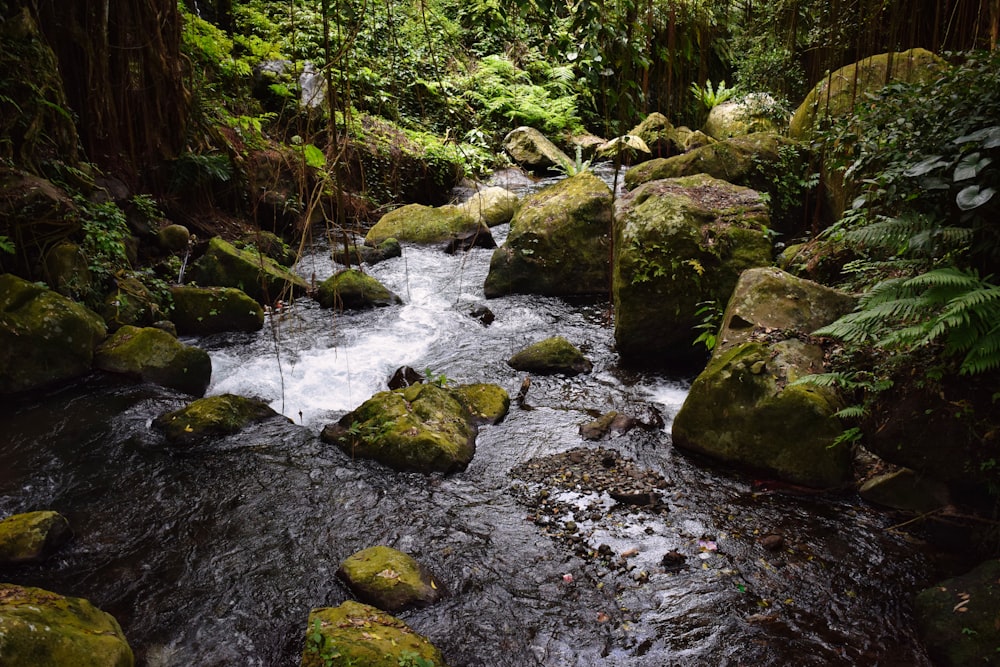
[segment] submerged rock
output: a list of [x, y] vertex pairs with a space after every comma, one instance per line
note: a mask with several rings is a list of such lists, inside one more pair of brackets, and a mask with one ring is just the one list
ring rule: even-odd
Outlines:
[[[0, 565], [4, 565], [42, 561], [71, 538], [72, 534], [67, 519], [59, 513], [52, 511], [36, 511], [9, 516], [0, 521]], [[0, 642], [0, 656], [2, 656], [2, 642]]]
[[514, 354], [506, 363], [516, 370], [541, 374], [561, 374], [573, 376], [583, 373], [589, 373], [592, 369], [592, 363], [586, 359], [580, 350], [563, 337], [555, 336], [531, 345]]
[[555, 296], [590, 294], [606, 294], [609, 288], [610, 260], [610, 232], [612, 213], [611, 192], [607, 185], [592, 173], [586, 172], [563, 180], [524, 199], [512, 221], [509, 235], [504, 245], [494, 252], [484, 287], [485, 295], [490, 298], [516, 293], [539, 294]]
[[918, 623], [923, 641], [935, 663], [944, 667], [965, 667], [973, 665], [1000, 665], [997, 649], [1000, 645], [1000, 626], [997, 621], [1000, 617], [1000, 560], [985, 561], [967, 574], [946, 580], [922, 591], [916, 596], [915, 609]]
[[399, 667], [408, 658], [413, 665], [419, 659], [437, 667], [447, 667], [441, 652], [424, 637], [418, 634], [402, 621], [371, 606], [348, 600], [338, 607], [314, 609], [310, 612], [301, 663], [301, 667], [322, 667], [354, 665], [369, 667]]
[[543, 172], [557, 166], [570, 164], [574, 161], [557, 147], [538, 130], [530, 127], [522, 126], [511, 131], [503, 140], [504, 149], [515, 163], [523, 168], [536, 173]]
[[153, 420], [153, 426], [164, 432], [166, 439], [173, 445], [191, 445], [212, 437], [219, 437], [236, 433], [251, 424], [275, 418], [290, 422], [288, 418], [281, 416], [263, 401], [232, 394], [225, 394], [199, 399], [178, 410], [166, 413]]
[[386, 546], [375, 546], [356, 553], [346, 559], [337, 571], [337, 576], [345, 582], [355, 596], [361, 601], [388, 612], [396, 612], [413, 607], [426, 606], [438, 601], [444, 595], [444, 588], [427, 570], [409, 555]]
[[11, 394], [38, 388], [79, 377], [90, 371], [95, 348], [106, 335], [105, 323], [97, 314], [55, 292], [10, 274], [0, 275], [0, 394]]
[[210, 355], [197, 347], [185, 345], [163, 330], [151, 327], [143, 328], [124, 326], [97, 348], [94, 358], [94, 369], [122, 374], [198, 396], [203, 395], [210, 381], [212, 369]]
[[175, 286], [170, 289], [174, 304], [172, 320], [182, 335], [204, 335], [227, 331], [256, 331], [262, 329], [264, 322], [264, 311], [260, 304], [239, 289], [218, 287], [206, 288], [187, 286]]
[[364, 263], [371, 265], [402, 255], [402, 248], [398, 240], [394, 238], [388, 238], [374, 246], [350, 244], [345, 247], [337, 244], [331, 251], [331, 257], [336, 262], [348, 266]]
[[431, 244], [446, 243], [459, 236], [470, 234], [479, 234], [485, 237], [491, 237], [489, 230], [483, 223], [458, 206], [448, 205], [437, 207], [426, 206], [419, 204], [410, 204], [386, 213], [368, 232], [365, 238], [365, 246], [378, 246], [392, 237], [403, 243]]
[[0, 583], [0, 662], [6, 667], [39, 667], [44, 665], [82, 667], [133, 667], [134, 656], [117, 621], [110, 615], [95, 607], [85, 599], [61, 596], [43, 589]]
[[256, 251], [240, 250], [219, 237], [212, 238], [204, 255], [196, 261], [191, 270], [191, 279], [204, 286], [234, 287], [240, 289], [261, 304], [270, 304], [278, 300], [305, 293], [309, 287], [302, 278], [290, 272], [273, 260]]
[[328, 308], [353, 309], [362, 309], [402, 304], [402, 299], [383, 285], [375, 278], [356, 269], [345, 269], [338, 272], [319, 285], [316, 297], [321, 306]]

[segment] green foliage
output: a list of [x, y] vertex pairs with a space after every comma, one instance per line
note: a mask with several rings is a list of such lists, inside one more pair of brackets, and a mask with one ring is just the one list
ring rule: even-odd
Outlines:
[[698, 302], [698, 308], [695, 313], [695, 318], [700, 318], [700, 322], [692, 328], [701, 332], [692, 345], [703, 345], [709, 353], [716, 348], [719, 329], [724, 315], [716, 300]]
[[426, 367], [424, 375], [426, 380], [429, 383], [442, 388], [446, 388], [452, 381], [443, 373], [435, 374], [430, 367]]
[[76, 202], [81, 211], [81, 226], [84, 234], [82, 248], [88, 260], [90, 271], [100, 280], [105, 282], [118, 271], [130, 268], [125, 246], [125, 241], [130, 235], [124, 212], [113, 202], [93, 203], [79, 197]]
[[431, 660], [411, 651], [402, 651], [399, 656], [397, 663], [399, 667], [435, 667], [435, 663]]
[[157, 220], [163, 217], [163, 213], [160, 209], [158, 204], [152, 196], [147, 194], [136, 194], [131, 197], [130, 201], [140, 215], [149, 220]]
[[591, 167], [591, 160], [582, 160], [582, 148], [578, 145], [576, 148], [575, 159], [572, 161], [567, 161], [554, 165], [554, 169], [564, 174], [568, 177], [574, 176], [589, 171]]
[[700, 103], [705, 109], [710, 110], [716, 106], [732, 98], [737, 92], [737, 88], [727, 88], [725, 80], [721, 80], [717, 89], [713, 89], [713, 85], [711, 80], [706, 80], [704, 87], [699, 87], [697, 83], [691, 83], [690, 90], [696, 101]]
[[14, 254], [15, 250], [15, 245], [9, 237], [4, 235], [0, 235], [0, 252], [8, 254]]
[[320, 660], [323, 667], [331, 667], [342, 663], [338, 660], [343, 657], [333, 644], [322, 631], [319, 619], [315, 619], [312, 628], [307, 632], [305, 652], [314, 655]]
[[172, 187], [176, 190], [192, 187], [200, 187], [209, 186], [216, 183], [225, 183], [231, 180], [233, 176], [233, 167], [228, 155], [215, 153], [209, 154], [188, 153], [183, 154], [174, 161], [171, 181]]

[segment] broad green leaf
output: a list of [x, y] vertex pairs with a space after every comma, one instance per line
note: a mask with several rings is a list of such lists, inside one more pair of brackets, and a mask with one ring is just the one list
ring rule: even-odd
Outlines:
[[990, 187], [982, 188], [978, 185], [971, 185], [962, 189], [956, 196], [956, 202], [959, 208], [964, 211], [972, 210], [981, 206], [989, 202], [996, 193], [995, 188]]
[[935, 155], [927, 158], [909, 167], [904, 173], [905, 176], [910, 177], [920, 176], [929, 173], [935, 169], [948, 164], [946, 161], [942, 160], [940, 156]]
[[976, 177], [985, 167], [992, 163], [993, 159], [987, 156], [983, 156], [977, 151], [964, 156], [959, 162], [955, 169], [953, 177], [954, 181], [961, 181]]
[[323, 152], [314, 145], [310, 143], [305, 145], [304, 149], [304, 157], [308, 166], [318, 169], [323, 168], [326, 164], [326, 158]]

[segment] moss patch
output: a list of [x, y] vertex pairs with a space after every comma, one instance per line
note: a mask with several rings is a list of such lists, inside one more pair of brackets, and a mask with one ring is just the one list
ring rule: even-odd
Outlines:
[[12, 515], [0, 521], [0, 564], [11, 564], [41, 561], [71, 538], [71, 532], [67, 519], [55, 511], [38, 511]]
[[585, 358], [581, 351], [562, 336], [555, 336], [529, 346], [514, 354], [506, 363], [516, 370], [542, 374], [561, 374], [572, 376], [592, 371], [592, 363]]
[[498, 385], [483, 383], [462, 385], [452, 389], [453, 394], [467, 409], [476, 423], [497, 424], [507, 415], [510, 404], [510, 398], [508, 392]]
[[195, 395], [203, 395], [211, 379], [211, 361], [209, 355], [201, 349], [183, 344], [168, 333], [156, 328], [139, 328], [125, 325], [97, 348], [94, 358], [94, 368], [108, 372], [119, 373]]
[[384, 286], [375, 278], [356, 269], [344, 269], [323, 282], [317, 291], [316, 298], [320, 305], [327, 308], [358, 309], [377, 307], [383, 307], [402, 303], [401, 298]]
[[269, 304], [278, 300], [306, 292], [308, 287], [304, 280], [257, 251], [239, 250], [229, 243], [217, 237], [211, 240], [204, 255], [195, 262], [191, 274], [192, 279], [204, 286], [217, 286], [238, 288], [260, 303]]
[[482, 229], [485, 234], [489, 233], [481, 223], [460, 207], [449, 205], [438, 207], [432, 207], [419, 204], [410, 204], [388, 212], [370, 229], [365, 238], [365, 244], [369, 246], [378, 246], [391, 237], [401, 242], [408, 242], [422, 244], [431, 244], [447, 242], [460, 235], [473, 234]]
[[172, 320], [182, 335], [203, 335], [226, 331], [256, 331], [262, 329], [264, 322], [264, 311], [259, 303], [237, 288], [202, 288], [187, 286], [176, 286], [171, 288], [174, 305]]
[[161, 415], [153, 421], [153, 426], [163, 431], [168, 441], [178, 445], [190, 445], [209, 438], [237, 433], [249, 424], [263, 421], [280, 415], [261, 400], [230, 394], [226, 394], [199, 399], [178, 410]]
[[409, 555], [386, 546], [375, 546], [353, 554], [342, 563], [337, 573], [338, 577], [345, 581], [353, 593], [362, 601], [389, 612], [395, 612], [414, 606], [423, 606], [434, 603], [443, 596], [443, 586], [432, 577], [428, 571]]

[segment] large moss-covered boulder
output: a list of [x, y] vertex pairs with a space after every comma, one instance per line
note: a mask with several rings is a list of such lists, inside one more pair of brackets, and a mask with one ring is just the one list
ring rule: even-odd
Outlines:
[[72, 534], [67, 519], [55, 511], [36, 511], [13, 515], [0, 520], [0, 565], [34, 562], [43, 560], [70, 539]]
[[153, 426], [162, 431], [169, 443], [177, 445], [190, 445], [215, 437], [230, 435], [238, 432], [249, 425], [275, 418], [285, 421], [291, 420], [280, 415], [262, 400], [230, 394], [224, 394], [198, 399], [178, 410], [166, 413], [154, 419]]
[[198, 396], [203, 395], [211, 379], [211, 359], [205, 351], [193, 346], [185, 345], [163, 330], [151, 327], [143, 328], [124, 326], [97, 348], [94, 357], [94, 369], [122, 374]]
[[361, 601], [388, 612], [396, 612], [409, 608], [429, 605], [439, 600], [445, 593], [442, 584], [435, 580], [429, 571], [408, 554], [386, 546], [375, 546], [356, 553], [346, 559], [337, 571], [337, 576], [345, 582], [355, 596]]
[[203, 256], [196, 261], [191, 270], [191, 279], [203, 286], [217, 286], [238, 288], [260, 303], [271, 304], [279, 300], [307, 292], [308, 286], [304, 280], [255, 250], [240, 250], [222, 239], [216, 237], [211, 239]]
[[0, 394], [10, 394], [37, 388], [78, 377], [90, 371], [95, 348], [106, 335], [106, 327], [100, 316], [55, 292], [10, 274], [2, 274], [0, 278]]
[[49, 250], [44, 257], [44, 270], [47, 284], [61, 294], [69, 298], [78, 300], [89, 292], [93, 283], [88, 261], [82, 250], [76, 243], [62, 242]]
[[510, 404], [510, 398], [508, 392], [498, 385], [486, 383], [476, 383], [465, 385], [460, 385], [452, 389], [453, 395], [466, 407], [475, 423], [480, 424], [497, 424], [507, 415]]
[[526, 170], [541, 173], [549, 170], [554, 167], [569, 164], [573, 162], [569, 157], [539, 131], [530, 127], [522, 126], [511, 131], [503, 140], [504, 149], [514, 162]]
[[985, 562], [966, 574], [946, 580], [919, 593], [916, 598], [915, 610], [922, 639], [936, 665], [943, 667], [968, 667], [974, 665], [1000, 665], [1000, 563], [1000, 559]]
[[377, 246], [390, 238], [394, 238], [401, 242], [424, 244], [448, 243], [456, 238], [474, 234], [480, 234], [487, 238], [491, 236], [488, 228], [462, 208], [452, 205], [433, 207], [416, 204], [410, 204], [386, 213], [368, 232], [365, 238], [365, 244], [369, 246]]
[[75, 667], [131, 667], [134, 663], [134, 656], [117, 621], [85, 599], [61, 596], [43, 589], [0, 583], [0, 663], [6, 667], [70, 666]]
[[665, 158], [677, 154], [683, 150], [683, 145], [679, 138], [677, 130], [663, 114], [659, 112], [650, 113], [639, 125], [632, 128], [627, 134], [639, 137], [650, 150], [649, 158]]
[[372, 265], [393, 258], [402, 256], [402, 248], [398, 240], [394, 238], [388, 238], [375, 246], [359, 245], [351, 242], [344, 245], [339, 243], [331, 249], [331, 257], [335, 262], [348, 266], [365, 263]]
[[847, 482], [850, 472], [850, 452], [846, 446], [836, 446], [834, 442], [844, 429], [834, 415], [842, 406], [834, 389], [808, 384], [789, 386], [797, 378], [823, 370], [823, 354], [820, 348], [793, 338], [771, 345], [760, 342], [743, 343], [713, 356], [707, 367], [696, 379], [672, 426], [673, 443], [679, 447], [702, 454], [732, 465], [766, 473], [796, 484], [824, 488], [835, 487]]
[[174, 306], [171, 318], [181, 335], [204, 335], [227, 331], [256, 331], [262, 329], [264, 322], [264, 311], [259, 303], [237, 288], [214, 287], [204, 288], [189, 286], [173, 286], [171, 290]]
[[622, 198], [615, 222], [615, 254], [613, 284], [616, 346], [625, 361], [658, 364], [690, 361], [700, 352], [692, 345], [697, 335], [693, 327], [699, 323], [699, 305], [706, 301], [727, 302], [740, 274], [748, 268], [770, 264], [771, 245], [765, 230], [769, 219], [768, 208], [756, 191], [703, 175], [649, 182]]
[[772, 133], [782, 132], [785, 128], [778, 125], [769, 111], [775, 108], [776, 103], [769, 95], [759, 93], [747, 95], [737, 100], [729, 100], [712, 108], [702, 129], [706, 135], [718, 140], [761, 132]]
[[279, 236], [271, 232], [263, 230], [256, 230], [243, 236], [240, 240], [239, 246], [244, 249], [254, 249], [273, 260], [283, 267], [292, 267], [298, 258], [297, 252], [293, 249]]
[[588, 171], [561, 181], [525, 198], [513, 219], [507, 241], [493, 253], [484, 289], [485, 295], [490, 298], [516, 293], [523, 293], [562, 296], [589, 294], [606, 294], [609, 286], [609, 252], [612, 205], [611, 191], [605, 183]]
[[514, 370], [545, 375], [552, 374], [560, 374], [571, 376], [592, 371], [592, 364], [577, 347], [561, 336], [556, 336], [542, 340], [523, 349], [514, 354], [507, 362]]
[[468, 411], [450, 390], [431, 384], [420, 383], [397, 390], [377, 393], [356, 409], [322, 430], [321, 439], [341, 447], [349, 456], [372, 459], [396, 470], [424, 472], [450, 472], [464, 469], [474, 456], [477, 430]]
[[346, 269], [336, 273], [321, 284], [315, 297], [321, 306], [328, 308], [355, 309], [362, 309], [402, 304], [401, 298], [383, 285], [375, 278], [356, 269]]
[[498, 186], [490, 186], [478, 190], [466, 201], [457, 206], [487, 227], [493, 227], [510, 222], [519, 205], [519, 198], [513, 192]]
[[107, 325], [109, 331], [115, 331], [124, 325], [141, 326], [149, 325], [158, 320], [163, 319], [162, 312], [154, 296], [144, 284], [133, 275], [121, 274], [116, 277], [114, 287], [105, 298], [101, 310], [101, 314]]
[[310, 612], [301, 663], [301, 667], [398, 667], [404, 664], [420, 664], [416, 660], [439, 667], [447, 667], [441, 652], [424, 637], [418, 634], [402, 621], [371, 606], [353, 601], [346, 601], [337, 608], [315, 608]]

